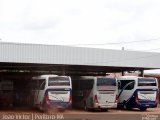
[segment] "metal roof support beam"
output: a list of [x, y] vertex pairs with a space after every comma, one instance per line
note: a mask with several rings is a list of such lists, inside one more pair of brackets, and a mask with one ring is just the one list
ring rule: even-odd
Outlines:
[[122, 75], [123, 77], [125, 73], [124, 72], [126, 71], [122, 70]]
[[64, 66], [62, 69], [62, 75], [65, 76], [66, 75], [66, 71]]
[[144, 70], [142, 69], [141, 68], [139, 76], [142, 77], [144, 77]]

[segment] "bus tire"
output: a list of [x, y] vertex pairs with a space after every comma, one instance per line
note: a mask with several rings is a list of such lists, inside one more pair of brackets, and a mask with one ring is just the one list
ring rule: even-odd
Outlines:
[[102, 112], [107, 112], [109, 110], [107, 108], [103, 109], [105, 108], [101, 109]]
[[119, 110], [123, 109], [123, 105], [117, 105], [117, 109], [121, 109]]
[[126, 101], [123, 101], [122, 108], [122, 109], [126, 109]]
[[131, 107], [127, 106], [126, 101], [124, 101], [123, 104], [123, 109], [130, 110], [131, 110]]
[[128, 107], [125, 103], [124, 105], [124, 109], [129, 110], [131, 110], [131, 107]]
[[88, 111], [88, 108], [85, 101], [84, 106], [84, 110], [87, 111]]
[[145, 107], [140, 107], [140, 109], [139, 107], [140, 111], [146, 111], [148, 109]]
[[47, 113], [49, 112], [49, 109], [47, 104], [45, 102], [42, 106], [42, 112]]

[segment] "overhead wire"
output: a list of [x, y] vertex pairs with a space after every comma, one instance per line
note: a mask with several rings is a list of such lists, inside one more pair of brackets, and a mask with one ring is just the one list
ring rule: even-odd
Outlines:
[[145, 42], [154, 41], [160, 40], [160, 38], [155, 38], [153, 39], [142, 40], [128, 41], [115, 42], [101, 43], [98, 44], [98, 43], [93, 44], [95, 43], [91, 44], [69, 44], [66, 46], [74, 46], [87, 45], [113, 45], [118, 44], [116, 45], [120, 44], [124, 44], [137, 43]]
[[89, 63], [84, 63], [87, 64], [95, 64], [100, 63], [98, 64], [103, 63], [101, 64], [105, 63], [103, 64], [107, 63], [112, 62], [110, 63], [115, 62], [119, 62], [128, 61], [132, 61], [136, 60], [143, 59], [147, 58], [160, 56], [160, 54], [158, 53], [155, 55], [151, 55], [139, 57], [130, 58], [126, 59], [120, 59], [122, 60], [118, 59], [119, 60], [115, 59], [117, 60], [112, 60], [103, 62], [99, 62]]
[[154, 50], [160, 50], [160, 48], [154, 48], [152, 49], [148, 49], [142, 50], [130, 49], [126, 49], [124, 50], [133, 51], [139, 51], [146, 52], [150, 52]]

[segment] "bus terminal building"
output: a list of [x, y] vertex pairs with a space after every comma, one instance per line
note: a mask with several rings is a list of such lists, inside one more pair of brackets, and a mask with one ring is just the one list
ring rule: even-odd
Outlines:
[[[22, 98], [26, 95], [23, 93], [27, 92], [27, 84], [33, 76], [44, 74], [48, 74], [69, 75], [69, 76], [76, 75], [106, 75], [106, 73], [114, 73], [119, 72], [130, 71], [141, 71], [140, 75], [143, 76], [143, 71], [146, 70], [156, 69], [160, 69], [160, 53], [147, 52], [129, 51], [122, 50], [100, 49], [95, 48], [75, 47], [70, 46], [48, 45], [34, 44], [14, 43], [0, 42], [0, 81], [11, 80], [13, 81], [13, 86], [11, 94], [18, 94]], [[26, 106], [28, 102], [26, 99], [20, 99], [15, 103], [17, 107], [18, 106]], [[0, 85], [0, 89], [1, 91], [4, 85]], [[13, 100], [17, 98], [13, 98]]]

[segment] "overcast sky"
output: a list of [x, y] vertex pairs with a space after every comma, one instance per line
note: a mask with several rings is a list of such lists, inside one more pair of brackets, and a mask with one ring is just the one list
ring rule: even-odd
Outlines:
[[[13, 42], [32, 43], [44, 44], [73, 45], [79, 45], [83, 46], [85, 44], [104, 44], [102, 45], [86, 45], [85, 46], [89, 47], [93, 47], [113, 49], [120, 49], [123, 47], [127, 50], [145, 50], [157, 52], [160, 52], [160, 0], [0, 0], [0, 35], [1, 41]], [[106, 44], [108, 43], [121, 43], [119, 44]], [[141, 42], [129, 42], [131, 41], [143, 41]]]

